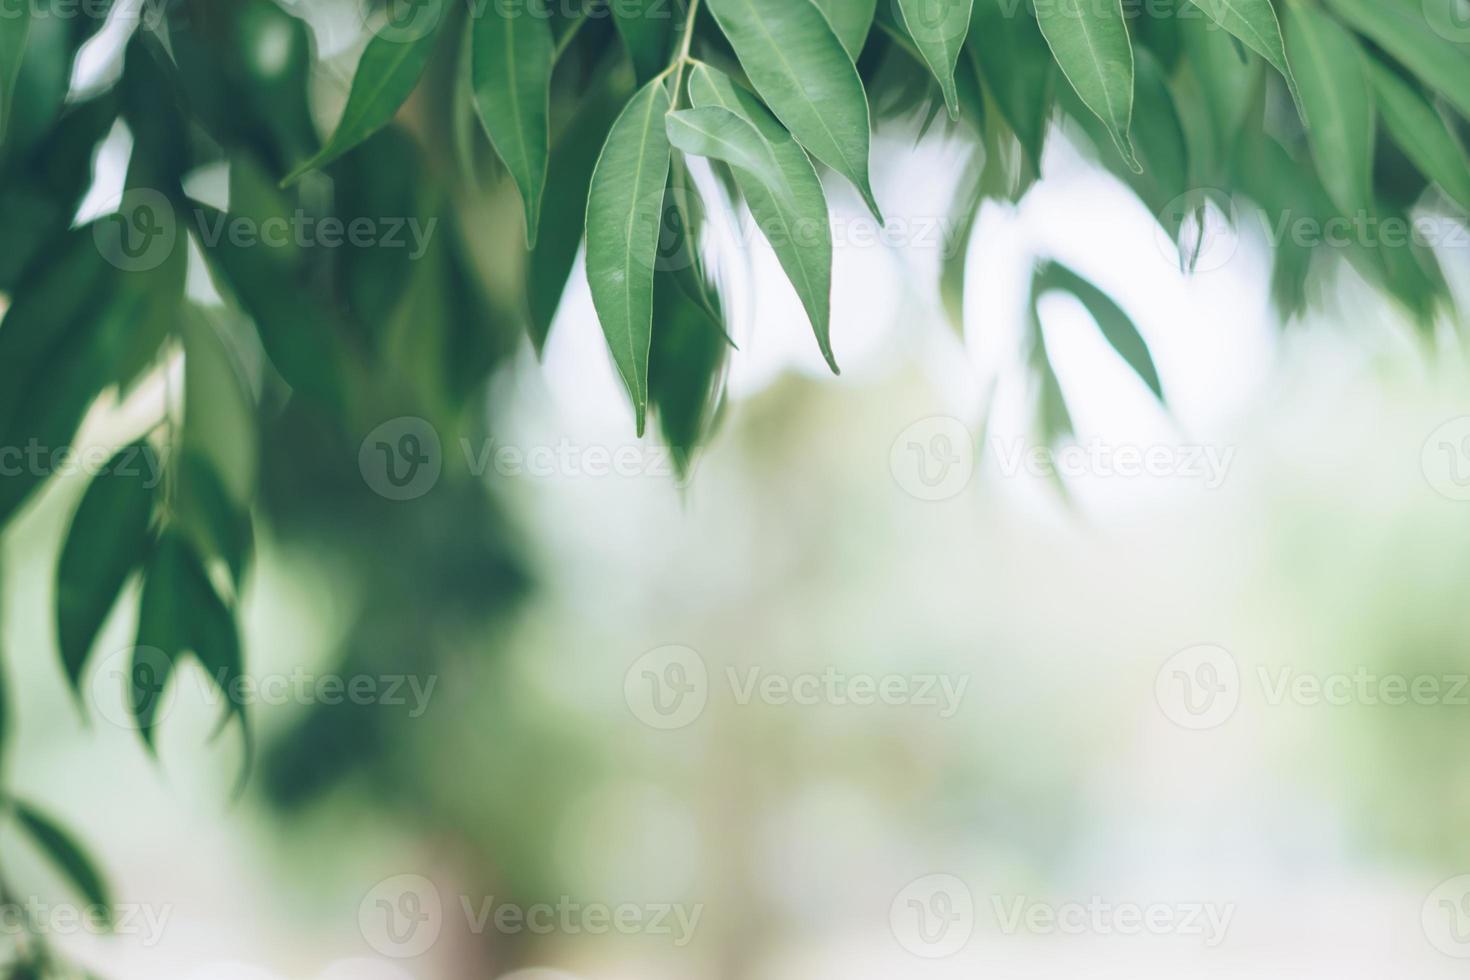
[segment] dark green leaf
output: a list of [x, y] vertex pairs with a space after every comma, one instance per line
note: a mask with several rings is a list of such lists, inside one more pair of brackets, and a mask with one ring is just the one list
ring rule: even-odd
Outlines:
[[30, 838], [64, 875], [89, 904], [100, 908], [110, 926], [112, 921], [113, 911], [106, 883], [90, 857], [71, 835], [50, 818], [28, 804], [16, 800], [13, 804], [15, 814], [20, 825]]
[[1062, 291], [1073, 295], [1087, 308], [1107, 341], [1162, 402], [1163, 396], [1160, 379], [1149, 349], [1134, 323], [1114, 301], [1095, 286], [1067, 268], [1055, 262], [1047, 262], [1038, 271], [1033, 284], [1033, 304], [1049, 291]]
[[958, 119], [960, 115], [955, 73], [961, 49], [970, 28], [973, 0], [897, 0], [905, 27], [920, 53], [940, 84], [951, 118]]
[[80, 679], [91, 648], [126, 579], [139, 566], [147, 549], [157, 481], [163, 476], [158, 457], [146, 442], [136, 442], [116, 454], [93, 480], [72, 519], [57, 569], [57, 622], [59, 647], [66, 676], [74, 691], [80, 696]]

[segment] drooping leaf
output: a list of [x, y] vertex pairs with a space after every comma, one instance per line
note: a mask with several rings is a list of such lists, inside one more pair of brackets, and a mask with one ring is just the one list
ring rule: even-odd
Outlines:
[[1435, 109], [1414, 87], [1385, 65], [1370, 59], [1370, 71], [1380, 116], [1391, 136], [1423, 173], [1440, 185], [1443, 190], [1463, 207], [1470, 211], [1470, 158], [1446, 126], [1444, 120]]
[[341, 347], [333, 340], [334, 319], [322, 306], [311, 289], [282, 267], [269, 248], [253, 247], [235, 239], [227, 230], [233, 216], [193, 201], [197, 233], [207, 257], [211, 259], [241, 306], [254, 319], [264, 350], [279, 373], [292, 388], [331, 406], [341, 406], [345, 397]]
[[20, 826], [37, 846], [86, 900], [88, 904], [99, 909], [109, 925], [112, 921], [113, 911], [106, 882], [94, 862], [74, 837], [49, 817], [31, 805], [18, 801], [13, 801], [14, 812]]
[[1052, 99], [1053, 59], [1034, 17], [1008, 0], [974, 0], [967, 45], [975, 54], [976, 64], [1002, 115], [1015, 132], [1028, 157], [1032, 172], [1038, 172]]
[[402, 31], [385, 29], [371, 38], [359, 61], [342, 116], [330, 138], [317, 154], [297, 166], [281, 183], [289, 185], [310, 171], [322, 168], [347, 152], [389, 123], [417, 85], [427, 65], [434, 46], [437, 32], [431, 29]]
[[672, 105], [662, 80], [655, 80], [636, 93], [613, 126], [592, 175], [587, 210], [587, 275], [597, 313], [615, 362], [634, 403], [637, 433], [643, 433], [648, 399], [648, 362], [653, 310], [653, 280], [658, 254], [661, 219], [671, 151], [664, 120]]
[[177, 485], [175, 491], [176, 520], [190, 537], [201, 554], [217, 556], [223, 561], [238, 590], [252, 551], [252, 532], [248, 510], [237, 504], [211, 462], [199, 449], [185, 449], [175, 462]]
[[534, 247], [538, 232], [549, 157], [549, 96], [554, 57], [554, 43], [543, 0], [497, 0], [473, 20], [473, 70], [475, 105], [491, 142], [519, 188], [524, 202], [528, 247]]
[[779, 197], [788, 197], [789, 193], [769, 146], [752, 124], [731, 111], [719, 106], [703, 106], [669, 113], [666, 120], [667, 136], [674, 147], [686, 153], [722, 161], [756, 179], [771, 193]]
[[1042, 264], [1033, 282], [1033, 304], [1050, 291], [1062, 291], [1074, 296], [1087, 308], [1106, 340], [1149, 388], [1159, 400], [1163, 400], [1161, 382], [1151, 354], [1144, 339], [1131, 319], [1108, 295], [1070, 269], [1054, 261]]
[[191, 556], [188, 543], [177, 531], [166, 528], [154, 544], [145, 564], [136, 642], [129, 668], [127, 690], [130, 709], [146, 746], [152, 752], [158, 716], [171, 677], [181, 656], [190, 648], [189, 608], [185, 588]]
[[697, 106], [720, 106], [742, 117], [757, 129], [776, 161], [790, 197], [774, 195], [761, 183], [737, 172], [736, 179], [757, 224], [770, 243], [807, 312], [823, 355], [834, 372], [838, 371], [830, 340], [830, 302], [833, 246], [826, 197], [820, 180], [805, 152], [753, 94], [735, 85], [725, 74], [701, 64], [691, 72], [689, 84], [691, 100]]
[[1374, 109], [1364, 53], [1354, 37], [1327, 13], [1295, 2], [1286, 11], [1287, 49], [1296, 73], [1308, 125], [1308, 141], [1324, 186], [1340, 213], [1350, 216], [1369, 213], [1372, 207], [1372, 172], [1374, 129]]
[[906, 30], [940, 84], [951, 118], [958, 119], [960, 114], [955, 72], [961, 50], [970, 28], [973, 0], [898, 0], [898, 6]]
[[11, 5], [0, 19], [0, 141], [3, 141], [8, 128], [12, 102], [30, 30], [32, 4], [28, 1]]
[[1470, 116], [1470, 73], [1467, 69], [1470, 47], [1465, 34], [1463, 9], [1458, 0], [1326, 0], [1334, 13], [1401, 62], [1428, 86], [1441, 94], [1463, 115]]
[[92, 645], [127, 578], [138, 567], [147, 548], [157, 483], [162, 474], [158, 457], [146, 442], [137, 442], [116, 453], [92, 481], [72, 519], [57, 569], [57, 630], [62, 663], [73, 690], [80, 695], [80, 679]]
[[644, 84], [656, 76], [663, 68], [667, 59], [674, 19], [672, 0], [619, 0], [608, 5], [613, 15], [613, 21], [633, 63], [638, 82]]
[[1061, 70], [1085, 105], [1104, 122], [1114, 143], [1129, 167], [1136, 172], [1142, 170], [1134, 151], [1130, 134], [1133, 112], [1135, 67], [1133, 53], [1120, 0], [1056, 0], [1037, 6], [1037, 20]]
[[855, 66], [823, 14], [812, 3], [787, 0], [710, 0], [710, 8], [759, 95], [782, 123], [811, 154], [851, 181], [858, 189], [876, 217], [882, 218], [871, 188], [869, 172], [870, 122], [867, 96]]
[[1190, 0], [1223, 29], [1266, 59], [1285, 79], [1295, 100], [1300, 104], [1300, 99], [1295, 78], [1288, 60], [1280, 23], [1271, 0]]
[[531, 338], [538, 353], [543, 349], [583, 237], [591, 176], [608, 134], [632, 88], [631, 74], [620, 61], [612, 71], [597, 76], [572, 117], [552, 146], [542, 218], [542, 230], [527, 263], [527, 290]]
[[669, 272], [658, 273], [655, 289], [655, 317], [649, 365], [650, 400], [663, 441], [669, 446], [679, 479], [688, 479], [700, 448], [708, 439], [717, 418], [721, 385], [730, 348], [718, 310], [712, 311], [689, 296]]
[[856, 61], [862, 52], [873, 24], [878, 0], [814, 0], [825, 16], [851, 58]]

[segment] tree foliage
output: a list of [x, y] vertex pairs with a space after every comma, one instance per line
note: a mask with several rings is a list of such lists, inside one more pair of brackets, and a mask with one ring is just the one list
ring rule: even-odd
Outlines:
[[[1470, 186], [1464, 139], [1470, 114], [1470, 34], [1453, 0], [567, 0], [396, 0], [385, 7], [311, 0], [152, 0], [141, 7], [23, 0], [0, 16], [0, 203], [8, 238], [0, 257], [0, 442], [10, 453], [69, 446], [97, 400], [165, 380], [164, 415], [98, 470], [75, 510], [57, 569], [57, 627], [63, 672], [79, 695], [97, 634], [129, 582], [141, 582], [130, 705], [150, 747], [158, 699], [181, 658], [194, 656], [222, 686], [245, 670], [236, 611], [258, 518], [352, 552], [343, 515], [370, 516], [404, 561], [433, 547], [446, 569], [509, 584], [520, 579], [495, 506], [457, 473], [437, 515], [390, 506], [363, 489], [354, 467], [363, 438], [386, 418], [421, 415], [449, 433], [484, 425], [476, 394], [525, 338], [542, 349], [578, 254], [639, 435], [650, 416], [671, 445], [688, 452], [709, 436], [730, 351], [723, 298], [700, 245], [709, 215], [746, 207], [792, 283], [823, 358], [837, 372], [831, 306], [833, 247], [827, 190], [845, 181], [880, 222], [886, 212], [873, 187], [872, 134], [888, 120], [917, 116], [976, 147], [977, 172], [963, 175], [951, 217], [968, 230], [985, 200], [1018, 201], [1038, 178], [1046, 141], [1060, 123], [1095, 144], [1099, 162], [1139, 195], [1190, 266], [1206, 212], [1248, 200], [1276, 226], [1300, 219], [1361, 230], [1429, 211], [1462, 223]], [[1320, 265], [1341, 256], [1428, 326], [1454, 312], [1435, 253], [1421, 241], [1358, 236], [1328, 255], [1288, 238], [1277, 243], [1273, 290], [1284, 320], [1303, 311]], [[1119, 305], [1070, 270], [1050, 261], [1036, 271], [1030, 330], [1046, 437], [1063, 436], [1068, 414], [1042, 340], [1034, 299], [1057, 289], [1078, 297], [1128, 364], [1160, 399], [1165, 393], [1144, 340]], [[401, 574], [368, 560], [358, 574], [399, 596], [395, 614], [471, 602], [462, 582]], [[73, 220], [93, 184], [98, 147], [123, 135], [129, 150], [122, 198], [84, 224]], [[108, 19], [133, 19], [117, 72], [74, 88], [77, 56]], [[31, 810], [16, 814], [87, 891], [99, 887], [68, 837]], [[12, 521], [51, 476], [42, 463], [0, 477], [0, 523]], [[936, 284], [952, 310], [965, 282], [961, 248]], [[322, 58], [317, 29], [347, 22], [352, 44]], [[386, 620], [366, 613], [358, 629], [370, 634]], [[248, 732], [243, 706], [223, 719]]]

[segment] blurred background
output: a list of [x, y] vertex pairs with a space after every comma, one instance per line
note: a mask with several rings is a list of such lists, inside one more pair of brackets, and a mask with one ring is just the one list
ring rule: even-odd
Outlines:
[[[385, 432], [424, 434], [434, 462], [488, 487], [495, 523], [467, 521], [460, 483], [428, 477], [409, 497], [333, 516], [347, 551], [263, 519], [242, 607], [256, 759], [243, 795], [231, 795], [245, 753], [237, 730], [210, 740], [219, 699], [192, 666], [172, 686], [155, 763], [128, 725], [120, 670], [106, 656], [131, 644], [134, 605], [120, 603], [100, 640], [83, 722], [56, 659], [53, 582], [60, 536], [84, 483], [63, 477], [4, 535], [3, 637], [11, 705], [10, 786], [67, 819], [107, 873], [120, 919], [115, 936], [67, 925], [65, 883], [20, 841], [0, 836], [7, 883], [51, 910], [50, 941], [97, 976], [116, 979], [436, 978], [1199, 977], [1460, 977], [1470, 956], [1470, 682], [1464, 598], [1470, 583], [1470, 373], [1453, 339], [1431, 355], [1407, 317], [1343, 266], [1316, 312], [1282, 328], [1272, 307], [1267, 233], [1251, 221], [1202, 227], [1208, 259], [1190, 276], [1149, 212], [1066, 133], [1051, 141], [1040, 182], [1015, 208], [987, 202], [971, 238], [961, 332], [936, 299], [960, 150], [900, 125], [883, 132], [874, 169], [891, 230], [879, 236], [849, 188], [828, 182], [838, 221], [833, 342], [842, 377], [830, 376], [769, 247], [728, 215], [713, 217], [704, 247], [725, 285], [735, 343], [719, 432], [684, 475], [656, 439], [638, 440], [578, 267], [541, 359], [525, 343], [490, 385], [483, 440], [388, 416]], [[1041, 320], [1075, 433], [1056, 445], [1034, 437], [1024, 320], [1034, 262], [1059, 259], [1114, 295], [1137, 323], [1159, 365], [1165, 408], [1115, 354], [1079, 302], [1048, 297]], [[169, 394], [162, 380], [90, 415], [81, 441], [108, 445]], [[1464, 241], [1438, 250], [1458, 298], [1469, 301], [1470, 253]], [[123, 163], [103, 157], [92, 198], [117, 197]], [[370, 453], [358, 462], [362, 493], [385, 487]], [[422, 590], [415, 618], [399, 615], [403, 590]]]

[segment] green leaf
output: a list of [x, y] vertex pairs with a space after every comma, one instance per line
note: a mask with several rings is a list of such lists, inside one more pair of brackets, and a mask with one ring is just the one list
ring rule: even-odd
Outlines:
[[882, 216], [872, 192], [869, 173], [870, 124], [868, 100], [856, 68], [822, 13], [808, 0], [709, 0], [711, 9], [757, 92], [790, 132], [812, 155], [854, 183], [879, 221]]
[[1470, 46], [1466, 42], [1463, 7], [1456, 7], [1460, 0], [1327, 0], [1328, 6], [1341, 18], [1401, 62], [1428, 86], [1441, 94], [1463, 115], [1470, 116]]
[[146, 746], [152, 752], [158, 715], [169, 680], [181, 656], [190, 648], [189, 609], [185, 587], [192, 558], [188, 543], [177, 530], [166, 528], [155, 544], [145, 566], [136, 641], [128, 677], [128, 695], [130, 707]]
[[525, 203], [527, 247], [535, 247], [549, 158], [549, 96], [554, 57], [554, 43], [543, 0], [496, 0], [473, 21], [473, 59], [474, 101], [489, 138], [519, 188]]
[[137, 442], [116, 453], [91, 483], [73, 517], [59, 561], [57, 575], [57, 623], [60, 652], [68, 681], [80, 698], [80, 681], [88, 654], [125, 581], [140, 564], [147, 549], [157, 481], [162, 473], [157, 455], [146, 442]]
[[1190, 0], [1223, 29], [1266, 59], [1285, 79], [1293, 97], [1300, 108], [1301, 102], [1296, 80], [1289, 63], [1279, 20], [1271, 0]]
[[951, 119], [958, 119], [960, 115], [955, 73], [960, 53], [971, 24], [973, 0], [898, 0], [898, 6], [906, 30], [940, 84]]
[[1375, 133], [1373, 100], [1363, 52], [1352, 35], [1327, 14], [1296, 2], [1288, 6], [1286, 17], [1288, 51], [1295, 69], [1308, 125], [1307, 139], [1325, 189], [1341, 214], [1352, 216], [1372, 212], [1372, 186], [1373, 145]]
[[580, 100], [575, 114], [554, 142], [551, 152], [541, 229], [536, 246], [527, 261], [527, 289], [531, 339], [538, 353], [542, 351], [583, 238], [588, 195], [592, 173], [612, 125], [631, 92], [631, 73], [618, 61], [614, 70], [595, 77], [589, 91]]
[[370, 40], [359, 61], [342, 116], [332, 136], [316, 155], [297, 166], [282, 182], [283, 186], [293, 183], [306, 173], [323, 167], [337, 159], [389, 123], [417, 85], [426, 67], [435, 42], [436, 30], [408, 31], [402, 36], [396, 30], [386, 29]]
[[756, 179], [771, 193], [779, 197], [788, 197], [789, 193], [769, 146], [752, 124], [729, 110], [715, 105], [671, 112], [666, 119], [667, 134], [672, 145], [683, 152], [722, 161]]
[[708, 437], [717, 419], [720, 394], [729, 348], [719, 310], [711, 310], [688, 294], [668, 271], [658, 273], [655, 290], [655, 318], [650, 357], [650, 400], [656, 414], [660, 434], [670, 449], [679, 480], [690, 477], [696, 454]]
[[1446, 126], [1444, 120], [1416, 88], [1388, 67], [1370, 59], [1370, 72], [1381, 117], [1388, 132], [1418, 168], [1464, 208], [1470, 211], [1470, 159]]
[[665, 66], [673, 24], [672, 0], [617, 0], [609, 4], [615, 26], [632, 61], [638, 82], [644, 84], [659, 74]]
[[648, 397], [648, 360], [652, 326], [653, 284], [671, 150], [663, 118], [672, 108], [664, 82], [656, 79], [637, 92], [614, 124], [592, 175], [587, 211], [587, 276], [595, 307], [615, 363], [633, 399], [638, 435], [644, 431]]
[[30, 29], [32, 6], [30, 0], [8, 5], [0, 21], [0, 141], [3, 141], [9, 123], [11, 108]]
[[1039, 171], [1051, 104], [1054, 61], [1034, 17], [1018, 9], [1011, 0], [974, 0], [967, 46], [974, 54], [979, 72], [992, 93], [1002, 116], [1015, 132], [1028, 157], [1033, 173]]
[[855, 62], [862, 52], [874, 22], [878, 0], [814, 0], [832, 27], [851, 59]]
[[1141, 172], [1130, 138], [1134, 93], [1134, 58], [1120, 0], [1055, 0], [1037, 8], [1038, 23], [1060, 68], [1086, 106], [1104, 122], [1114, 143], [1131, 170]]
[[691, 101], [697, 106], [720, 106], [742, 117], [757, 130], [777, 163], [790, 196], [774, 195], [764, 184], [738, 172], [735, 177], [760, 230], [766, 236], [806, 310], [824, 358], [835, 373], [839, 372], [830, 342], [830, 302], [833, 250], [828, 206], [822, 184], [805, 152], [753, 94], [735, 85], [727, 75], [701, 64], [691, 72], [689, 83]]
[[21, 827], [85, 899], [89, 904], [103, 909], [109, 926], [112, 922], [113, 911], [107, 885], [91, 858], [72, 836], [54, 821], [33, 807], [20, 801], [13, 801], [14, 812]]
[[184, 449], [176, 463], [177, 485], [175, 493], [176, 519], [189, 535], [200, 553], [219, 557], [225, 564], [238, 590], [252, 550], [252, 532], [248, 510], [236, 504], [210, 460], [198, 449]]
[[293, 389], [333, 407], [342, 406], [345, 396], [341, 350], [332, 335], [336, 323], [318, 301], [310, 286], [298, 278], [294, 270], [284, 269], [272, 249], [235, 240], [227, 230], [233, 216], [193, 201], [196, 230], [206, 253], [233, 292], [240, 305], [254, 320], [262, 345], [273, 366]]
[[1059, 263], [1047, 262], [1038, 271], [1033, 283], [1033, 304], [1049, 291], [1062, 291], [1073, 295], [1087, 308], [1106, 340], [1144, 382], [1159, 400], [1163, 401], [1161, 381], [1147, 344], [1130, 318], [1112, 299], [1091, 283]]

